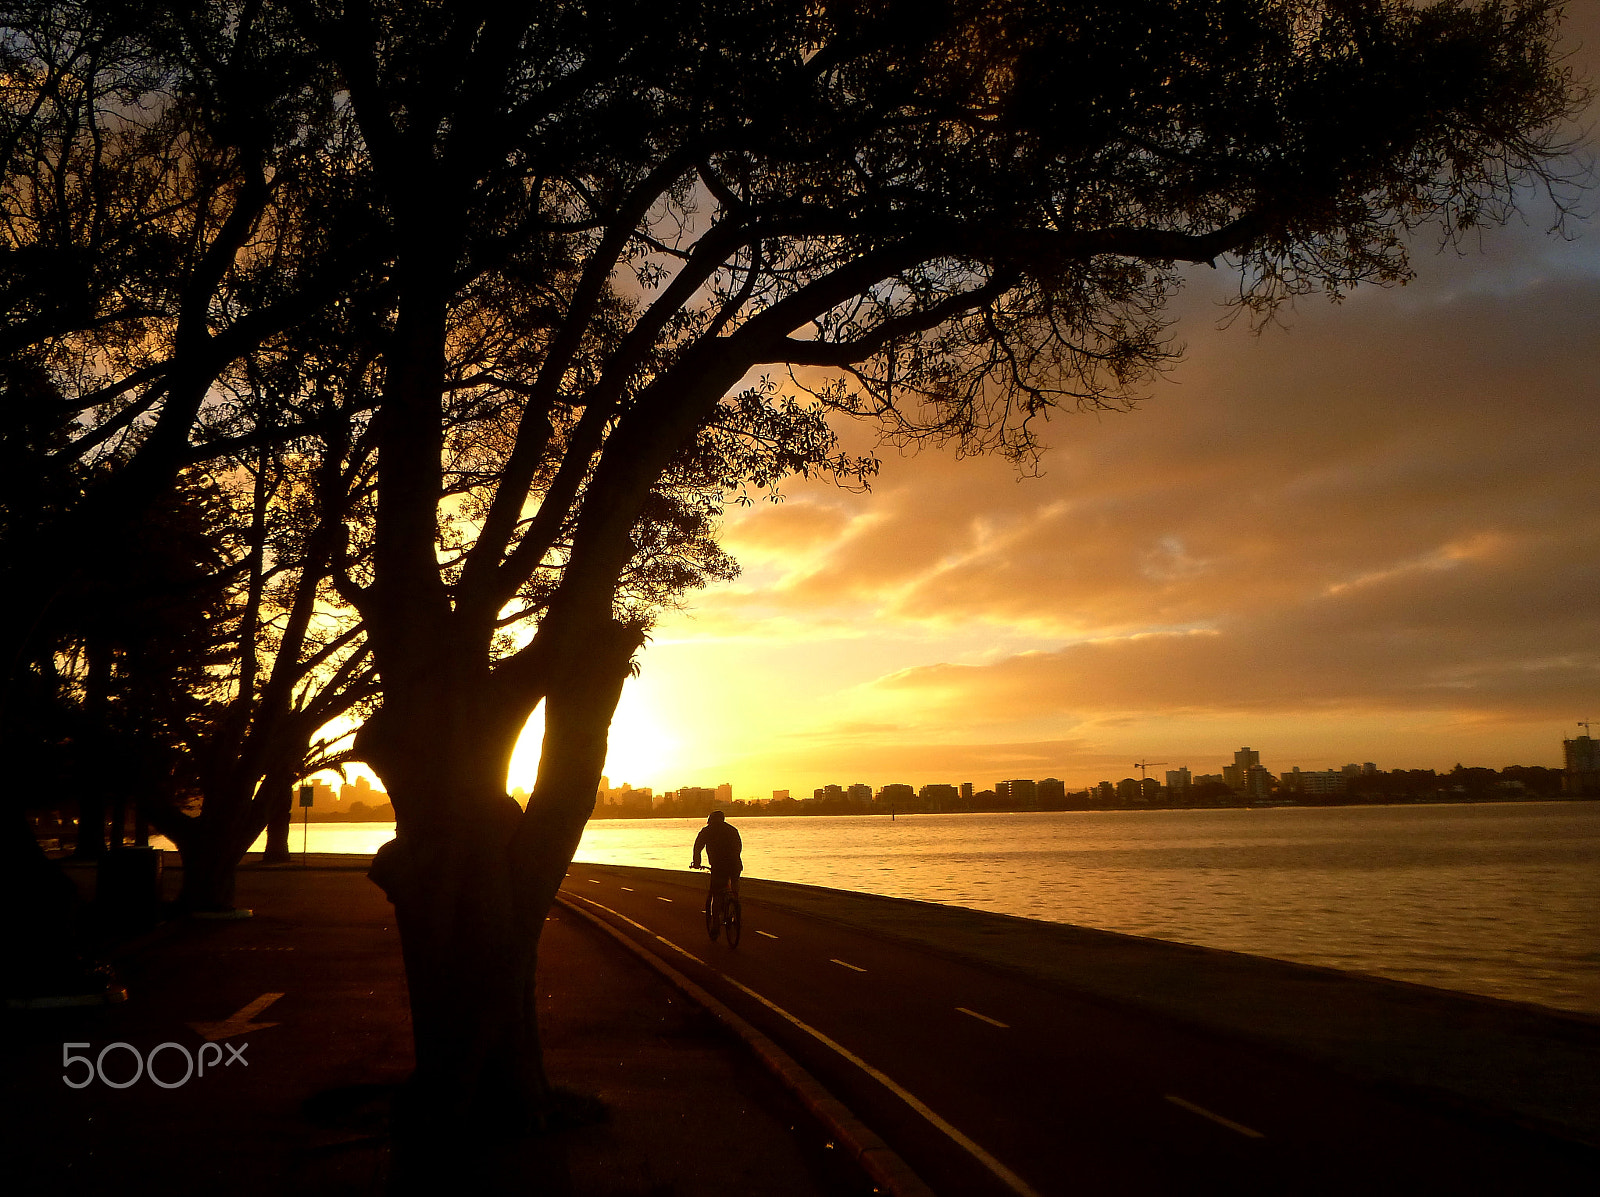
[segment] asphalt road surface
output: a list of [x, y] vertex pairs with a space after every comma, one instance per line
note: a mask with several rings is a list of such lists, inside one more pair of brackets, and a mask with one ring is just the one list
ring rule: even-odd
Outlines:
[[698, 982], [783, 1046], [893, 1147], [943, 1197], [971, 1195], [1197, 1193], [1436, 1193], [1555, 1194], [1592, 1192], [1600, 1156], [1590, 1149], [1344, 1078], [1324, 1068], [884, 938], [745, 900], [743, 941], [736, 950], [708, 939], [704, 924], [705, 875], [685, 874], [681, 883], [575, 862], [563, 891]]

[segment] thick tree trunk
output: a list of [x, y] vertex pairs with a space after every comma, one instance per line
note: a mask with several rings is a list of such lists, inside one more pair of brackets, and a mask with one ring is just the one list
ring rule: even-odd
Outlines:
[[[628, 631], [612, 646], [589, 657], [587, 670], [546, 695], [546, 734], [537, 783], [526, 814], [505, 794], [505, 772], [528, 710], [485, 710], [484, 685], [433, 686], [427, 693], [387, 697], [385, 709], [363, 729], [357, 750], [381, 777], [397, 809], [397, 836], [376, 859], [371, 875], [395, 904], [413, 1016], [416, 1064], [403, 1115], [408, 1173], [421, 1177], [460, 1164], [454, 1148], [461, 1134], [514, 1134], [543, 1126], [553, 1113], [552, 1093], [543, 1068], [534, 981], [541, 930], [592, 807], [605, 755], [607, 732], [638, 635]], [[419, 725], [434, 729], [431, 737], [406, 733]]]
[[73, 859], [88, 860], [97, 860], [106, 854], [106, 814], [104, 796], [92, 782], [81, 790], [78, 799], [78, 818], [74, 848], [72, 853]]
[[[256, 779], [237, 777], [221, 780], [207, 793], [201, 814], [175, 836], [183, 859], [183, 880], [177, 902], [184, 910], [217, 913], [235, 910], [236, 869], [267, 821], [263, 798], [252, 794]], [[263, 783], [263, 790], [272, 785], [272, 778]]]
[[179, 907], [190, 912], [220, 913], [235, 910], [236, 870], [239, 857], [232, 854], [220, 837], [212, 830], [194, 832], [180, 847], [183, 863], [183, 879], [178, 898]]
[[263, 787], [263, 793], [260, 799], [266, 806], [266, 841], [262, 858], [263, 863], [281, 864], [291, 862], [289, 834], [292, 821], [294, 789], [292, 784], [274, 784], [269, 781]]
[[[504, 766], [515, 743], [516, 731], [479, 728], [474, 735], [459, 712], [476, 704], [467, 696], [440, 686], [431, 697], [436, 727], [454, 726], [455, 735], [431, 739], [405, 734], [400, 725], [413, 722], [391, 704], [364, 729], [361, 749], [383, 781], [397, 812], [397, 835], [375, 861], [372, 876], [394, 903], [407, 973], [417, 1052], [416, 1090], [432, 1108], [431, 1115], [453, 1125], [482, 1117], [517, 1120], [528, 1112], [514, 1077], [524, 1074], [518, 1028], [524, 1023], [516, 966], [518, 941], [539, 931], [522, 925], [512, 894], [510, 845], [521, 811], [504, 791]], [[530, 1099], [536, 1105], [545, 1096], [542, 1071], [533, 1069]]]

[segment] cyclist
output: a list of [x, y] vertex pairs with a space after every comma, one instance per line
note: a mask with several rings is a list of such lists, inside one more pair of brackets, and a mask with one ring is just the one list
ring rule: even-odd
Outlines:
[[698, 833], [693, 849], [692, 869], [701, 869], [701, 854], [704, 849], [711, 875], [709, 893], [716, 896], [726, 886], [731, 894], [738, 897], [738, 877], [742, 872], [742, 842], [738, 831], [727, 821], [723, 811], [715, 810], [709, 815], [707, 823]]

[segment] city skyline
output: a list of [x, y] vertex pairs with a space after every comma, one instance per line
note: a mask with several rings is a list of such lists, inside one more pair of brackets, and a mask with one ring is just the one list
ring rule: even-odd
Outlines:
[[[1141, 761], [1150, 780], [1170, 786], [1175, 773], [1188, 774], [1187, 784], [1198, 786], [1208, 782], [1225, 782], [1238, 791], [1248, 791], [1248, 772], [1254, 766], [1276, 782], [1295, 773], [1309, 780], [1307, 794], [1330, 792], [1316, 780], [1336, 775], [1346, 777], [1416, 770], [1445, 774], [1455, 767], [1496, 771], [1524, 768], [1600, 770], [1600, 741], [1591, 737], [1589, 721], [1576, 722], [1582, 733], [1564, 737], [1555, 762], [1519, 761], [1495, 765], [1463, 760], [1442, 768], [1360, 760], [1307, 765], [1303, 762], [1284, 763], [1272, 769], [1261, 766], [1262, 750], [1247, 745], [1215, 756], [1220, 763], [1214, 773], [1193, 768], [1187, 763], [1143, 760], [1129, 763], [1129, 770], [1141, 770]], [[872, 779], [857, 777], [844, 781], [838, 770], [832, 770], [828, 781], [806, 787], [792, 786], [745, 793], [726, 780], [713, 785], [682, 781], [661, 786], [636, 785], [626, 778], [601, 777], [601, 797], [631, 791], [656, 798], [689, 790], [713, 794], [718, 802], [764, 802], [790, 796], [803, 801], [808, 792], [819, 797], [824, 790], [840, 792], [829, 797], [841, 799], [860, 789], [876, 794], [885, 786], [908, 785], [916, 791], [928, 786], [958, 788], [966, 798], [971, 790], [998, 789], [1015, 780], [1058, 782], [1069, 793], [1091, 790], [1109, 781], [1114, 785], [1133, 776], [1132, 772], [1089, 780], [1064, 779], [1042, 771], [1024, 779], [1001, 779], [991, 784], [914, 770]], [[514, 792], [521, 801], [527, 794], [518, 786]], [[1230, 777], [1230, 770], [1241, 770], [1239, 777]]]
[[[947, 769], [927, 762], [938, 755], [921, 747], [891, 754], [899, 760], [859, 770], [843, 781], [847, 769], [824, 763], [777, 777], [738, 780], [732, 770], [678, 769], [668, 764], [634, 773], [612, 770], [619, 753], [608, 758], [607, 776], [617, 787], [626, 784], [660, 793], [713, 780], [712, 785], [730, 784], [740, 797], [766, 797], [776, 788], [787, 788], [798, 796], [829, 784], [867, 783], [875, 788], [897, 781], [919, 786], [946, 783], [959, 772], [975, 777], [1055, 776], [1072, 790], [1138, 773], [1137, 760], [1151, 760], [1151, 775], [1163, 774], [1168, 768], [1187, 767], [1193, 775], [1218, 774], [1233, 761], [1234, 749], [1210, 749], [1185, 755], [1171, 750], [1104, 755], [1102, 760], [1075, 768], [1053, 767], [1049, 761], [1030, 760], [1021, 751], [1004, 759], [1022, 766], [1014, 769], [986, 767]], [[1546, 724], [1535, 749], [1524, 756], [1497, 760], [1466, 746], [1461, 754], [1440, 753], [1424, 758], [1421, 753], [1402, 753], [1384, 759], [1383, 769], [1430, 769], [1446, 773], [1457, 764], [1496, 769], [1519, 766], [1560, 768], [1563, 762], [1561, 744], [1588, 721], [1569, 721], [1566, 727]], [[1298, 767], [1305, 771], [1342, 769], [1350, 763], [1365, 764], [1380, 754], [1352, 745], [1349, 751], [1314, 754], [1268, 749], [1269, 758], [1283, 763], [1273, 773]], [[514, 758], [507, 789], [531, 790], [535, 772]], [[536, 725], [525, 736], [519, 757], [531, 741], [537, 754]], [[990, 749], [1007, 749], [1008, 745], [991, 745]]]
[[[733, 781], [726, 772], [713, 778], [714, 770], [679, 770], [667, 765], [633, 774], [613, 771], [612, 763], [620, 754], [612, 753], [602, 780], [610, 788], [626, 786], [659, 794], [687, 786], [717, 789], [728, 785], [739, 800], [766, 799], [781, 788], [801, 797], [826, 785], [868, 784], [875, 790], [886, 784], [905, 783], [915, 786], [950, 783], [956, 772], [914, 760], [909, 751], [903, 754], [906, 764], [862, 770], [844, 781], [845, 770], [825, 763], [778, 778], [761, 778], [752, 783]], [[1165, 750], [1129, 754], [1107, 755], [1102, 763], [1068, 771], [1039, 762], [1012, 770], [982, 767], [968, 771], [972, 777], [1056, 777], [1070, 790], [1090, 789], [1099, 782], [1138, 774], [1138, 761], [1148, 761], [1150, 776], [1161, 776], [1171, 769], [1187, 768], [1193, 776], [1220, 775], [1233, 762], [1237, 748], [1210, 749], [1185, 756]], [[1406, 753], [1381, 761], [1380, 770], [1429, 770], [1445, 774], [1458, 764], [1470, 768], [1563, 767], [1563, 741], [1591, 734], [1589, 719], [1544, 725], [1536, 750], [1521, 758], [1498, 760], [1468, 750], [1458, 757], [1445, 754], [1428, 759]], [[1371, 764], [1376, 754], [1354, 745], [1346, 753], [1300, 754], [1269, 748], [1261, 751], [1278, 766], [1267, 770], [1274, 774], [1298, 768], [1308, 773]], [[524, 736], [508, 776], [507, 791], [523, 801], [534, 784], [539, 728], [537, 714]], [[331, 770], [316, 774], [321, 786], [378, 785], [378, 778], [360, 761], [345, 765], [346, 782]]]

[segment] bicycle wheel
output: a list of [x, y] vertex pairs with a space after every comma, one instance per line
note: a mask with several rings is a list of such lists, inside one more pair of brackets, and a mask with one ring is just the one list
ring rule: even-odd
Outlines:
[[722, 913], [718, 908], [715, 895], [708, 893], [705, 903], [705, 921], [706, 929], [711, 940], [716, 941], [720, 931], [722, 919]]
[[724, 922], [727, 945], [731, 948], [736, 948], [740, 942], [741, 934], [741, 907], [738, 897], [730, 896], [725, 899]]

